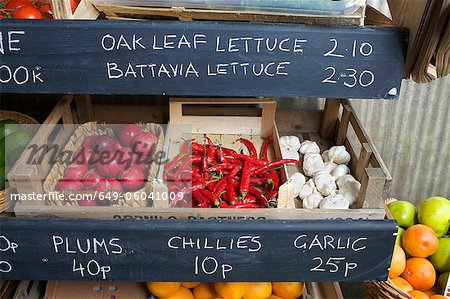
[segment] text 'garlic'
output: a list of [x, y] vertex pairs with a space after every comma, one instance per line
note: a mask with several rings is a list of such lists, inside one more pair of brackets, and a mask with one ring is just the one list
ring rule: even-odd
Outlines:
[[328, 157], [330, 162], [333, 162], [337, 164], [348, 164], [350, 161], [351, 157], [349, 153], [346, 150], [345, 146], [332, 146], [328, 151]]
[[320, 203], [323, 199], [323, 197], [321, 194], [317, 193], [314, 193], [309, 195], [303, 200], [302, 204], [303, 208], [310, 209], [314, 209], [318, 208]]
[[301, 154], [306, 155], [304, 154], [311, 153], [318, 154], [320, 153], [320, 149], [316, 142], [313, 142], [309, 140], [305, 140], [307, 141], [302, 142], [299, 150]]

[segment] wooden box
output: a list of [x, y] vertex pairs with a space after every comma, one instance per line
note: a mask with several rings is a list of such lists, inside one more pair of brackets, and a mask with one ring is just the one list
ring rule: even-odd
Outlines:
[[[209, 117], [217, 123], [217, 116], [243, 115], [247, 116], [248, 125], [252, 124], [253, 127], [246, 127], [247, 131], [268, 132], [267, 129], [259, 130], [256, 124], [264, 124], [261, 128], [272, 128], [272, 135], [278, 130], [281, 135], [297, 135], [302, 140], [309, 139], [317, 142], [324, 150], [336, 144], [344, 144], [353, 158], [349, 166], [352, 174], [362, 183], [357, 208], [345, 210], [311, 210], [295, 208], [291, 202], [281, 203], [280, 208], [273, 209], [250, 209], [246, 210], [212, 209], [198, 209], [194, 208], [178, 209], [165, 207], [163, 202], [157, 203], [152, 207], [72, 207], [68, 209], [64, 207], [17, 203], [15, 209], [16, 216], [52, 216], [74, 218], [128, 219], [279, 219], [291, 219], [300, 220], [345, 218], [360, 219], [381, 219], [385, 217], [383, 194], [388, 187], [391, 177], [378, 153], [347, 100], [327, 99], [323, 110], [299, 110], [289, 109], [265, 109], [265, 120], [275, 117], [277, 126], [270, 126], [270, 122], [262, 121], [262, 109], [255, 108], [254, 104], [262, 101], [253, 99], [238, 99], [240, 103], [248, 103], [237, 107], [229, 106], [220, 108], [201, 105], [202, 101], [211, 103], [211, 101], [231, 104], [236, 103], [237, 99], [213, 99], [189, 100], [175, 99], [171, 105], [172, 122], [190, 121], [195, 117]], [[73, 105], [73, 96], [67, 96], [52, 110], [61, 112], [64, 123], [114, 119], [122, 121], [140, 121], [163, 122], [167, 120], [167, 106], [131, 105], [93, 105], [87, 100], [76, 101], [79, 105]], [[19, 165], [10, 174], [14, 173], [15, 178], [27, 178], [39, 169], [39, 165]], [[161, 190], [165, 185], [156, 183], [153, 190]], [[50, 116], [45, 123], [53, 123], [58, 121]], [[223, 121], [219, 124], [234, 124], [239, 127], [237, 122]], [[19, 186], [18, 192], [27, 193], [27, 188]], [[270, 100], [261, 102], [267, 106], [273, 105]], [[170, 139], [166, 134], [166, 148]], [[125, 99], [123, 103], [131, 103]], [[287, 171], [292, 171], [290, 165]], [[182, 109], [182, 102], [186, 104]]]
[[74, 19], [93, 20], [97, 19], [100, 13], [88, 0], [81, 0], [77, 7], [73, 13], [70, 4], [70, 0], [51, 0], [51, 4], [55, 20], [56, 19]]

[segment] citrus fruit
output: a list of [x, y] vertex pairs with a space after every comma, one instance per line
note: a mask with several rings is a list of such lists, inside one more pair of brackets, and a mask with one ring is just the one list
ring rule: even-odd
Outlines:
[[413, 290], [408, 293], [411, 297], [413, 299], [429, 299], [429, 296], [428, 296], [424, 293], [421, 291], [417, 290]]
[[423, 292], [425, 293], [425, 294], [430, 297], [436, 293], [432, 290], [434, 289], [430, 289]]
[[415, 224], [416, 214], [416, 209], [414, 205], [409, 202], [405, 201], [396, 201], [389, 204], [388, 207], [392, 215], [397, 222], [399, 226], [405, 227], [407, 228]]
[[442, 295], [436, 294], [435, 294], [431, 296], [430, 295], [430, 299], [446, 299], [448, 298]]
[[212, 283], [201, 283], [200, 285], [196, 286], [193, 290], [193, 294], [195, 299], [212, 299], [218, 297], [218, 295], [216, 292]]
[[302, 282], [273, 282], [272, 285], [273, 294], [274, 294], [285, 299], [295, 299], [299, 297], [303, 291], [304, 287], [304, 283]]
[[147, 282], [147, 286], [150, 292], [154, 295], [158, 297], [168, 297], [173, 295], [177, 293], [181, 286], [181, 282]]
[[21, 131], [21, 127], [20, 126], [17, 122], [13, 120], [7, 119], [8, 120], [4, 120], [0, 121], [0, 139], [2, 139], [11, 134], [17, 132]]
[[449, 278], [449, 274], [450, 272], [447, 272], [443, 273], [439, 276], [437, 284], [438, 290], [441, 292], [443, 292], [446, 286], [447, 282]]
[[448, 232], [450, 224], [450, 201], [446, 198], [435, 196], [422, 201], [419, 207], [418, 217], [419, 223], [424, 224], [432, 228], [435, 232], [438, 237], [442, 237]]
[[392, 279], [391, 278], [391, 282], [400, 290], [405, 293], [407, 293], [413, 290], [413, 288], [409, 282], [408, 282], [404, 279], [400, 277], [396, 277]]
[[250, 285], [248, 282], [216, 282], [218, 283], [214, 283], [214, 288], [218, 295], [224, 299], [241, 299], [244, 295]]
[[396, 238], [395, 244], [401, 246], [402, 246], [402, 241], [403, 235], [405, 231], [402, 227], [398, 227], [398, 232]]
[[406, 267], [404, 271], [401, 276], [408, 281], [415, 290], [425, 291], [433, 287], [436, 280], [436, 273], [434, 268], [432, 264], [427, 259], [423, 258], [411, 258], [406, 261]]
[[250, 283], [250, 285], [247, 290], [244, 294], [243, 299], [267, 299], [272, 293], [272, 284], [269, 282], [252, 282], [254, 283]]
[[179, 287], [178, 291], [174, 294], [170, 296], [164, 297], [160, 297], [160, 299], [194, 299], [194, 297], [191, 291], [187, 288], [183, 287]]
[[421, 224], [417, 224], [412, 226], [405, 231], [402, 241], [404, 250], [414, 257], [420, 257], [424, 258], [429, 256], [433, 254], [437, 250], [439, 243], [438, 239], [434, 231], [429, 227], [425, 225]]
[[266, 299], [284, 299], [280, 297], [273, 294], [271, 296]]
[[186, 288], [193, 288], [201, 284], [201, 282], [182, 282], [181, 285]]
[[437, 250], [433, 255], [429, 257], [429, 259], [437, 271], [441, 272], [445, 272], [450, 271], [450, 238], [448, 237], [443, 237], [439, 239], [438, 249]]
[[405, 254], [403, 250], [400, 246], [396, 245], [395, 245], [391, 262], [389, 273], [389, 278], [392, 278], [397, 277], [402, 274], [406, 266], [406, 258]]

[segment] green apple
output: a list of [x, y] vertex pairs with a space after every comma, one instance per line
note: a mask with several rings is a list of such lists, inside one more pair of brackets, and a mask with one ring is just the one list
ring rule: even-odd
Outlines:
[[397, 222], [399, 226], [407, 228], [415, 224], [416, 210], [414, 206], [414, 205], [409, 202], [405, 201], [396, 201], [389, 204], [388, 207], [392, 215]]
[[437, 271], [442, 272], [446, 272], [450, 271], [450, 238], [448, 237], [443, 237], [439, 239], [439, 243], [437, 251], [431, 256], [430, 255], [429, 259], [434, 266]]
[[398, 232], [396, 238], [395, 244], [403, 248], [402, 245], [402, 238], [405, 231], [402, 227], [399, 226], [398, 228]]
[[439, 276], [437, 284], [438, 288], [439, 291], [443, 293], [445, 289], [447, 282], [448, 281], [450, 272], [446, 272], [444, 273], [443, 273]]
[[435, 232], [438, 238], [444, 236], [448, 232], [450, 224], [450, 201], [444, 197], [431, 197], [421, 202], [419, 207], [418, 218], [419, 223], [426, 225], [432, 228]]

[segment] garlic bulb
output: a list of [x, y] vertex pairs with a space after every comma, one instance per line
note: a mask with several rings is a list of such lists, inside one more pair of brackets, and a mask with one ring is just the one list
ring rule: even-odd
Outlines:
[[356, 180], [352, 175], [348, 174], [343, 176], [342, 176], [337, 179], [336, 182], [337, 186], [339, 189], [343, 188], [346, 183], [350, 181], [356, 181]]
[[342, 176], [346, 175], [350, 173], [350, 169], [345, 165], [343, 164], [339, 165], [331, 172], [331, 174], [336, 179]]
[[329, 162], [329, 155], [328, 157], [329, 150], [325, 150], [322, 154], [323, 161], [325, 162]]
[[304, 199], [311, 194], [316, 193], [317, 193], [317, 189], [316, 188], [313, 180], [311, 179], [310, 179], [301, 187], [300, 191], [299, 196], [302, 200]]
[[304, 175], [300, 173], [294, 173], [289, 179], [288, 181], [292, 189], [294, 197], [300, 196], [299, 195], [301, 190], [306, 181], [306, 179]]
[[283, 159], [293, 159], [298, 160], [300, 159], [300, 155], [299, 155], [298, 151], [294, 150], [290, 148], [281, 148], [281, 155]]
[[336, 164], [332, 162], [325, 162], [324, 165], [324, 171], [325, 171], [330, 174], [333, 172], [338, 165], [339, 164]]
[[305, 154], [303, 161], [303, 170], [306, 176], [312, 177], [314, 173], [320, 170], [323, 170], [325, 166], [324, 165], [321, 155], [319, 154], [307, 153], [309, 154]]
[[323, 199], [323, 197], [321, 194], [317, 193], [315, 193], [308, 195], [303, 201], [303, 208], [310, 209], [314, 209], [318, 208], [320, 203]]
[[334, 194], [336, 195], [332, 195], [325, 198], [320, 202], [319, 207], [322, 209], [348, 209], [350, 205], [350, 203], [343, 195], [339, 194]]
[[324, 196], [328, 196], [332, 194], [336, 191], [336, 185], [333, 177], [328, 173], [324, 171], [320, 171], [314, 175], [314, 182], [318, 191]]
[[280, 142], [279, 142], [281, 149], [286, 148], [290, 148], [288, 149], [297, 152], [300, 148], [301, 143], [300, 142], [299, 138], [296, 136], [283, 136], [280, 138]]
[[334, 162], [338, 164], [348, 164], [351, 158], [350, 154], [347, 152], [345, 146], [334, 146], [329, 149], [328, 154], [329, 160], [330, 162]]
[[357, 181], [347, 181], [341, 189], [339, 189], [338, 194], [342, 195], [349, 201], [350, 205], [354, 204], [357, 200], [361, 185], [362, 184]]
[[301, 154], [305, 154], [310, 153], [318, 154], [320, 153], [320, 149], [316, 142], [313, 142], [309, 140], [307, 140], [302, 143], [299, 150]]

